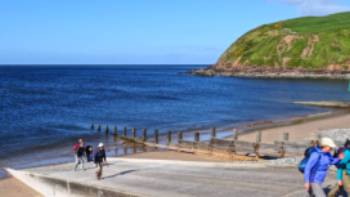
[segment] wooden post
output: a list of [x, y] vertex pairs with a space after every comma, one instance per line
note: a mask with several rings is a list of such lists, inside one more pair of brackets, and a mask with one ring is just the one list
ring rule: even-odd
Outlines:
[[172, 130], [168, 131], [167, 138], [167, 144], [170, 145], [172, 140], [172, 131], [170, 131]]
[[320, 141], [322, 137], [322, 135], [321, 134], [317, 134], [317, 140]]
[[259, 158], [260, 156], [259, 150], [260, 148], [260, 143], [255, 143], [253, 146], [256, 157]]
[[232, 153], [236, 153], [236, 143], [237, 142], [233, 141], [229, 144], [229, 152]]
[[179, 131], [177, 134], [177, 139], [179, 145], [183, 139], [183, 131]]
[[93, 130], [95, 129], [94, 123], [93, 125], [92, 123], [90, 129]]
[[116, 125], [114, 128], [114, 133], [113, 131], [114, 136], [118, 136], [118, 130]]
[[159, 131], [157, 128], [154, 132], [154, 137], [156, 145], [157, 144], [159, 143]]
[[132, 138], [135, 139], [136, 139], [136, 128], [132, 128]]
[[98, 133], [102, 132], [101, 131], [101, 125], [98, 125], [97, 130]]
[[211, 138], [216, 138], [216, 128], [214, 128], [216, 127], [212, 128], [211, 133]]
[[108, 124], [105, 129], [105, 135], [108, 135], [109, 133], [109, 129]]
[[123, 132], [123, 137], [127, 137], [127, 127], [124, 127]]
[[256, 135], [256, 142], [257, 144], [261, 143], [262, 139], [262, 132], [260, 131], [258, 131]]
[[134, 154], [137, 153], [137, 148], [135, 144], [133, 146], [133, 152]]
[[239, 134], [237, 129], [234, 129], [233, 132], [233, 137], [236, 142], [238, 140], [238, 136]]
[[145, 152], [147, 152], [147, 146], [145, 145], [142, 146], [142, 151]]
[[123, 151], [124, 151], [124, 155], [127, 155], [128, 153], [128, 147], [126, 146], [124, 146]]
[[147, 141], [147, 129], [145, 128], [142, 130], [143, 134], [143, 141]]
[[[113, 138], [114, 142], [117, 142], [118, 140], [118, 131], [117, 126], [115, 126], [113, 132]], [[117, 150], [116, 149], [116, 151], [117, 151]]]
[[281, 154], [282, 159], [285, 155], [286, 153], [286, 146], [284, 142], [282, 142], [280, 150]]
[[198, 131], [196, 131], [194, 135], [194, 141], [197, 143], [199, 143], [200, 139], [200, 132]]
[[284, 133], [283, 136], [283, 141], [289, 141], [289, 133]]

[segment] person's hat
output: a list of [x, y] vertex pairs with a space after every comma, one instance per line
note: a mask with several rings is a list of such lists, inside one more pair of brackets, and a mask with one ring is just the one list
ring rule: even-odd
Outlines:
[[104, 144], [103, 143], [99, 143], [98, 147], [100, 148], [104, 146]]
[[332, 139], [327, 137], [322, 137], [324, 138], [321, 138], [320, 144], [321, 148], [323, 146], [327, 146], [332, 148], [336, 148], [337, 147], [333, 140]]

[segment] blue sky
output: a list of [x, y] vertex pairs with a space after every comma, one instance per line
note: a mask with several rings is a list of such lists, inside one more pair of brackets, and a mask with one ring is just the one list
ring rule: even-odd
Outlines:
[[336, 12], [350, 10], [350, 1], [342, 0], [205, 0], [67, 0], [52, 1], [44, 0], [0, 0], [0, 64], [140, 64], [210, 64], [215, 62], [219, 56], [234, 40], [247, 31], [262, 24], [284, 19], [307, 15], [323, 15]]

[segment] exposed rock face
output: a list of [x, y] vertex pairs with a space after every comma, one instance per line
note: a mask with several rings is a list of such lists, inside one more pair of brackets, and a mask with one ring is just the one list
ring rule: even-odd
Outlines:
[[271, 77], [284, 77], [339, 78], [349, 78], [350, 70], [350, 12], [321, 17], [306, 17], [283, 21], [259, 27], [247, 33], [241, 37], [225, 51], [216, 64], [204, 69], [194, 70], [193, 74], [209, 76], [217, 75], [230, 76]]
[[298, 68], [296, 69], [285, 69], [281, 68], [281, 69], [272, 68], [250, 67], [248, 68], [238, 67], [227, 69], [218, 69], [215, 67], [208, 67], [210, 68], [194, 70], [193, 69], [192, 74], [202, 76], [230, 76], [243, 77], [266, 78], [307, 78], [318, 79], [322, 78], [337, 79], [350, 79], [350, 73], [346, 71], [330, 70], [318, 70], [310, 71], [303, 69]]

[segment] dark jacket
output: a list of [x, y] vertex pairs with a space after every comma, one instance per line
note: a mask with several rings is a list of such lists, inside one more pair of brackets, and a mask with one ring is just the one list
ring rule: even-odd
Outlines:
[[95, 163], [103, 163], [101, 162], [106, 161], [106, 156], [104, 148], [103, 150], [99, 150], [95, 153], [95, 157], [94, 160], [95, 158]]
[[77, 157], [82, 157], [83, 156], [85, 152], [85, 148], [80, 146], [77, 151], [77, 153], [76, 151]]

